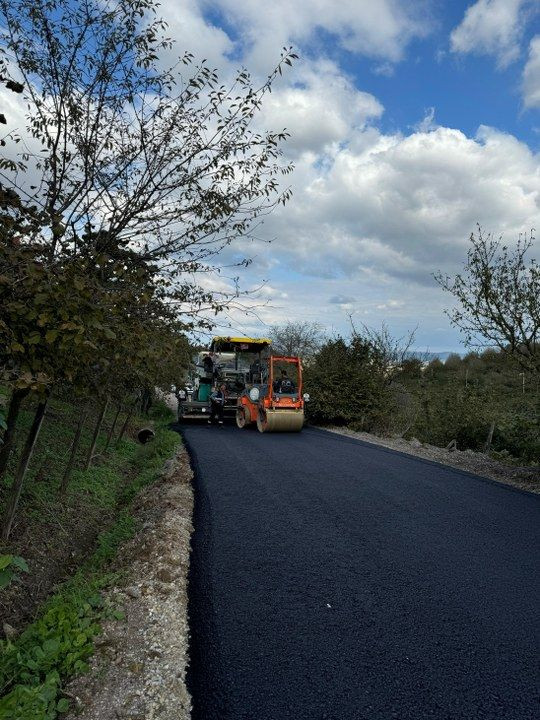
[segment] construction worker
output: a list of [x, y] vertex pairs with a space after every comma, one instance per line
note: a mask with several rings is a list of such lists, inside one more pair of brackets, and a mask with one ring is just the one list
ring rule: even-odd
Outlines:
[[287, 371], [284, 368], [281, 372], [281, 376], [278, 380], [274, 381], [274, 392], [287, 394], [294, 392], [295, 388], [294, 382], [288, 377]]
[[261, 382], [261, 373], [262, 371], [260, 359], [256, 359], [250, 366], [249, 371], [251, 382], [256, 383]]
[[212, 424], [217, 420], [218, 425], [223, 425], [223, 419], [224, 405], [226, 397], [226, 388], [225, 384], [221, 384], [210, 396], [210, 404], [211, 410], [210, 417], [207, 424]]
[[208, 376], [213, 377], [214, 371], [214, 362], [213, 358], [210, 354], [206, 354], [203, 358], [202, 362], [204, 370]]

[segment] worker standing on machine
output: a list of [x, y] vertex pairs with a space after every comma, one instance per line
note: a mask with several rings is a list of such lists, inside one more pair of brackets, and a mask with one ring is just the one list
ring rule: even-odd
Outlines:
[[210, 417], [207, 424], [213, 424], [217, 420], [218, 425], [223, 425], [223, 415], [226, 396], [226, 388], [225, 384], [221, 384], [218, 389], [213, 392], [210, 397], [210, 402], [211, 410]]
[[212, 356], [208, 352], [203, 358], [202, 362], [205, 373], [210, 377], [213, 377], [214, 371], [214, 361]]
[[203, 358], [202, 364], [205, 372], [207, 376], [211, 377], [213, 381], [217, 380], [219, 373], [219, 359], [216, 353], [207, 353]]

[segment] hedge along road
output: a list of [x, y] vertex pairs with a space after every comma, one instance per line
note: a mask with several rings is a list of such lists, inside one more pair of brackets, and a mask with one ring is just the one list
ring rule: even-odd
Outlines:
[[227, 427], [190, 426], [183, 429], [196, 472], [196, 503], [191, 578], [190, 612], [192, 637], [190, 683], [194, 705], [194, 720], [357, 720], [488, 719], [537, 720], [540, 715], [539, 680], [540, 498], [475, 476], [353, 439], [309, 428], [298, 434], [267, 434]]

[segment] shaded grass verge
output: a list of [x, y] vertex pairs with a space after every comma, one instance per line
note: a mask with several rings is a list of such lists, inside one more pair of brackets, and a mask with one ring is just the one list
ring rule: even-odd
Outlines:
[[[127, 462], [112, 463], [89, 469], [95, 479], [87, 487], [87, 502], [98, 501], [98, 506], [113, 478], [116, 489], [114, 500], [114, 519], [108, 528], [97, 535], [93, 552], [80, 566], [69, 579], [58, 586], [55, 593], [47, 599], [32, 623], [17, 638], [0, 641], [0, 720], [52, 720], [69, 709], [69, 699], [63, 692], [64, 683], [70, 678], [87, 670], [87, 661], [93, 651], [93, 640], [100, 632], [100, 621], [107, 618], [122, 619], [122, 614], [103, 601], [101, 591], [119, 576], [108, 567], [119, 547], [136, 532], [137, 524], [133, 512], [133, 501], [139, 491], [156, 480], [165, 459], [171, 456], [179, 443], [179, 436], [165, 428], [161, 420], [154, 441], [141, 447], [129, 442], [129, 450], [124, 444], [119, 453]], [[79, 482], [87, 483], [85, 478], [79, 477]], [[107, 497], [107, 504], [113, 502], [112, 497]], [[127, 481], [121, 482], [122, 471]]]
[[[88, 414], [72, 475], [66, 487], [62, 487], [62, 480], [70, 450], [70, 445], [81, 410], [77, 401], [58, 396], [52, 399], [25, 482], [9, 543], [0, 543], [0, 555], [20, 556], [27, 562], [30, 573], [19, 573], [18, 580], [0, 593], [0, 617], [16, 629], [22, 628], [35, 617], [35, 613], [57, 583], [73, 575], [94, 547], [98, 535], [115, 520], [118, 505], [126, 502], [135, 488], [134, 479], [139, 471], [141, 447], [135, 440], [136, 429], [148, 424], [161, 426], [170, 418], [162, 414], [168, 410], [156, 404], [152, 409], [152, 418], [132, 416], [123, 439], [118, 441], [119, 429], [129, 408], [123, 410], [111, 442], [106, 446], [114, 424], [117, 407], [112, 407], [105, 417], [97, 442], [95, 462], [86, 470], [86, 461], [92, 442], [93, 428], [100, 409], [97, 403]], [[18, 455], [34, 410], [34, 403], [29, 401], [21, 412], [17, 449], [12, 456], [7, 475], [0, 484], [0, 514], [4, 511]]]

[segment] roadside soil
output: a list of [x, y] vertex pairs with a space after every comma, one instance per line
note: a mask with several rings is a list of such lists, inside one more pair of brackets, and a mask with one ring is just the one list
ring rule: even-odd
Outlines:
[[414, 438], [409, 440], [399, 437], [381, 437], [365, 432], [357, 432], [347, 428], [335, 427], [325, 427], [328, 431], [352, 437], [414, 456], [423, 458], [459, 469], [531, 492], [540, 494], [540, 467], [525, 467], [508, 464], [493, 458], [486, 454], [469, 450], [450, 450], [421, 442]]
[[175, 457], [166, 463], [160, 480], [142, 492], [135, 504], [135, 513], [143, 527], [118, 553], [115, 569], [121, 572], [121, 580], [105, 594], [107, 603], [125, 613], [125, 619], [105, 621], [102, 633], [97, 639], [89, 673], [74, 680], [67, 688], [66, 695], [74, 700], [74, 709], [66, 720], [190, 720], [191, 702], [185, 683], [188, 652], [187, 585], [193, 505], [192, 475], [186, 450], [182, 447]]
[[109, 525], [113, 518], [113, 512], [106, 512], [78, 500], [74, 506], [64, 510], [63, 517], [58, 518], [44, 502], [40, 509], [42, 516], [40, 524], [32, 522], [33, 518], [20, 517], [17, 527], [17, 532], [14, 536], [17, 551], [27, 562], [31, 569], [31, 573], [21, 573], [15, 582], [2, 592], [0, 600], [0, 616], [3, 623], [20, 632], [34, 617], [57, 584], [72, 576], [94, 547], [96, 538], [100, 531]]

